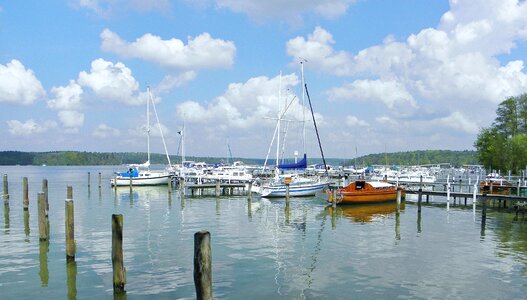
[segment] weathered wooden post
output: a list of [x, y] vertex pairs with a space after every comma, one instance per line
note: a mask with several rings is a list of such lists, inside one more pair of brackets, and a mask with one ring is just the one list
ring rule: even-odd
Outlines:
[[4, 195], [3, 193], [4, 201], [4, 205], [7, 206], [9, 205], [9, 200], [8, 183], [8, 179], [7, 174], [4, 174], [3, 177], [3, 187]]
[[253, 185], [252, 180], [250, 183], [249, 181], [248, 188], [248, 199], [251, 200], [252, 198], [252, 183]]
[[486, 219], [487, 207], [487, 203], [486, 194], [483, 194], [482, 197], [482, 220], [485, 220]]
[[396, 196], [396, 205], [397, 213], [401, 212], [400, 211], [400, 208], [402, 195], [402, 191], [398, 186]]
[[330, 194], [330, 198], [332, 199], [332, 203], [333, 211], [335, 211], [337, 204], [338, 199], [337, 198], [337, 192], [332, 190], [331, 188], [329, 192]]
[[91, 177], [90, 179], [91, 175], [89, 171], [88, 173], [88, 189], [90, 189], [91, 185]]
[[65, 211], [66, 215], [65, 222], [66, 251], [66, 256], [67, 260], [75, 260], [75, 256], [76, 248], [74, 236], [74, 211], [73, 192], [72, 187], [68, 185], [67, 190], [67, 198], [65, 202]]
[[421, 210], [422, 198], [422, 191], [423, 181], [423, 177], [424, 176], [420, 175], [420, 181], [418, 195], [418, 212], [422, 211]]
[[38, 208], [39, 230], [39, 237], [40, 241], [44, 241], [48, 240], [48, 231], [46, 221], [46, 209], [45, 196], [43, 192], [39, 192], [41, 193], [38, 193]]
[[28, 210], [29, 206], [28, 186], [28, 179], [27, 177], [23, 177], [23, 208], [24, 210]]
[[449, 210], [450, 206], [450, 190], [451, 188], [450, 183], [448, 180], [447, 187], [447, 191], [446, 189], [447, 195], [447, 211]]
[[100, 171], [98, 174], [98, 186], [100, 190], [102, 186], [102, 175]]
[[216, 180], [215, 191], [215, 195], [216, 197], [220, 197], [220, 181], [218, 180]]
[[203, 230], [202, 231], [196, 232], [194, 236], [194, 279], [196, 294], [196, 298], [199, 300], [203, 299], [208, 300], [212, 299], [212, 257], [210, 239], [210, 232]]
[[77, 263], [73, 260], [71, 261], [67, 261], [66, 269], [67, 273], [67, 279], [68, 299], [76, 299], [77, 292], [76, 287], [77, 267]]
[[125, 292], [126, 276], [126, 270], [124, 266], [123, 259], [123, 215], [121, 214], [112, 214], [112, 255], [113, 277], [113, 288], [115, 293], [120, 293]]
[[286, 177], [284, 180], [286, 187], [286, 204], [288, 204], [290, 196], [290, 184], [292, 180], [292, 178], [290, 177]]
[[48, 181], [47, 179], [43, 179], [42, 186], [42, 192], [44, 193], [45, 205], [45, 209], [46, 207], [45, 213], [46, 217], [48, 217], [49, 209], [48, 192]]

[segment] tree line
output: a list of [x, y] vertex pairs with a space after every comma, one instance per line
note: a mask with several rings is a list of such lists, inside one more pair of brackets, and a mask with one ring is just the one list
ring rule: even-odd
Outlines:
[[345, 160], [342, 164], [346, 166], [351, 165], [365, 166], [372, 165], [418, 165], [441, 164], [449, 164], [456, 167], [460, 167], [464, 165], [475, 165], [479, 164], [476, 151], [466, 150], [461, 151], [441, 150], [425, 150], [421, 151], [413, 151], [389, 153], [384, 153], [370, 154], [353, 159]]
[[[45, 165], [54, 166], [58, 165], [69, 166], [96, 165], [116, 165], [137, 163], [141, 163], [147, 161], [147, 154], [142, 152], [111, 153], [69, 151], [37, 152], [3, 151], [0, 154], [0, 165]], [[477, 164], [476, 155], [474, 151], [426, 150], [428, 151], [418, 151], [381, 154], [372, 154], [353, 159], [326, 158], [327, 163], [333, 165], [354, 165], [356, 161], [360, 165], [388, 164], [393, 165], [408, 165], [427, 164], [450, 163], [456, 166], [460, 166], [464, 164]], [[264, 165], [264, 159], [238, 158], [198, 157], [187, 157], [186, 160], [209, 163], [231, 163], [234, 161], [241, 161], [248, 165]], [[151, 153], [151, 164], [167, 164], [166, 155], [155, 153]], [[172, 164], [181, 163], [181, 156], [171, 155], [170, 157]], [[309, 164], [317, 164], [322, 163], [322, 159], [318, 158], [309, 158]], [[267, 165], [272, 166], [276, 163], [273, 160], [269, 160]]]

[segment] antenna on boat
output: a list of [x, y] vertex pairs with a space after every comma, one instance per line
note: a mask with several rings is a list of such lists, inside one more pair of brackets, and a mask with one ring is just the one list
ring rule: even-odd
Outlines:
[[149, 118], [150, 112], [149, 113], [150, 99], [150, 86], [147, 86], [147, 92], [146, 111], [146, 116], [147, 122], [146, 122], [147, 142], [147, 153], [148, 171], [150, 168], [149, 169], [150, 164], [150, 122]]
[[310, 98], [307, 87], [307, 84], [304, 85], [306, 93], [309, 103], [313, 121], [317, 137], [320, 150], [324, 166], [326, 176], [328, 176], [327, 164], [326, 163], [322, 147], [318, 130], [314, 114]]
[[305, 122], [305, 87], [304, 68], [304, 63], [308, 61], [307, 60], [301, 57], [299, 57], [301, 61], [300, 62], [301, 66], [301, 70], [302, 90], [302, 103], [303, 121], [302, 119], [303, 125], [303, 152], [306, 153], [305, 144], [306, 135]]

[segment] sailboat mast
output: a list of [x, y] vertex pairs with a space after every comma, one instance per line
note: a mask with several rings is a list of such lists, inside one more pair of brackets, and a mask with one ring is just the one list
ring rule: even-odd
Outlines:
[[305, 145], [306, 135], [306, 124], [305, 119], [306, 121], [305, 114], [305, 89], [304, 70], [304, 62], [308, 61], [302, 58], [301, 59], [301, 70], [302, 90], [302, 106], [303, 118], [302, 122], [303, 128], [303, 137], [302, 141], [303, 145], [303, 153], [306, 153]]
[[[150, 165], [150, 122], [149, 118], [150, 114], [149, 112], [150, 92], [150, 88], [148, 85], [147, 89], [147, 93], [146, 110], [146, 120], [147, 142], [147, 159], [148, 165]], [[148, 167], [149, 170], [149, 166]]]
[[277, 138], [276, 158], [276, 165], [277, 169], [279, 165], [279, 160], [280, 142], [281, 120], [282, 116], [281, 107], [281, 92], [282, 76], [282, 72], [280, 71], [279, 83], [278, 98], [278, 111]]

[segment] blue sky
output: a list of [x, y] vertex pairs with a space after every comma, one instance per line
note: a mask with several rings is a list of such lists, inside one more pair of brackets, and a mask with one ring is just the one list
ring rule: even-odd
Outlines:
[[[275, 129], [277, 112], [288, 103], [280, 136], [287, 138], [281, 151], [291, 158], [294, 151], [305, 151], [312, 157], [320, 157], [311, 119], [307, 119], [304, 147], [302, 123], [307, 97], [303, 103], [300, 58], [305, 58], [304, 73], [326, 157], [348, 158], [373, 153], [434, 149], [470, 150], [480, 129], [493, 123], [497, 105], [508, 97], [527, 93], [527, 2], [516, 0], [410, 0], [390, 1], [372, 0], [284, 1], [234, 0], [164, 1], [132, 0], [57, 0], [53, 1], [0, 1], [0, 150], [40, 151], [71, 150], [104, 152], [145, 151], [146, 89], [150, 86], [170, 154], [177, 154], [180, 141], [179, 131], [185, 125], [185, 151], [187, 155], [225, 157], [229, 155], [229, 146], [234, 157], [262, 157], [277, 150], [269, 150]], [[164, 152], [157, 127], [151, 131], [153, 152]]]

